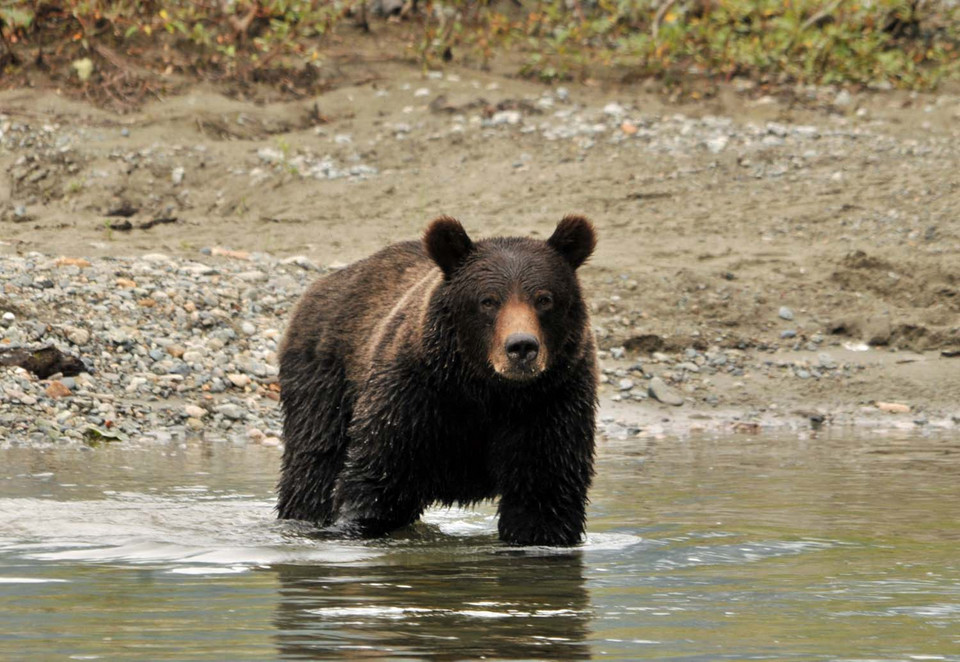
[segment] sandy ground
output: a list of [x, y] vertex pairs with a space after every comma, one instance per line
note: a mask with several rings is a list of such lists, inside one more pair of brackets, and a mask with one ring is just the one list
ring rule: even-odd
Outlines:
[[[389, 63], [362, 84], [348, 84], [314, 99], [270, 104], [236, 101], [202, 85], [128, 115], [116, 115], [68, 100], [53, 90], [24, 89], [0, 93], [0, 256], [25, 253], [93, 257], [156, 253], [193, 257], [212, 247], [306, 257], [322, 266], [348, 263], [392, 241], [416, 237], [432, 216], [454, 214], [474, 235], [523, 234], [545, 237], [564, 213], [579, 211], [594, 219], [601, 237], [597, 253], [581, 273], [593, 310], [605, 373], [604, 414], [627, 428], [682, 422], [685, 428], [755, 421], [803, 426], [829, 420], [896, 426], [956, 426], [960, 415], [960, 191], [960, 97], [895, 93], [859, 95], [812, 89], [800, 105], [729, 87], [707, 101], [677, 104], [638, 89], [570, 85], [568, 91], [465, 69], [426, 75], [412, 67]], [[646, 397], [652, 376], [661, 376], [686, 402], [677, 408]], [[910, 413], [882, 412], [876, 402], [903, 403]]]

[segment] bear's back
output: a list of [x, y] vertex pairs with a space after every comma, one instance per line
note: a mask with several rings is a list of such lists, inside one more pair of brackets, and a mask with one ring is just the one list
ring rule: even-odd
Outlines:
[[425, 253], [420, 242], [410, 241], [392, 245], [314, 282], [297, 305], [280, 350], [281, 363], [288, 353], [294, 352], [306, 357], [322, 354], [341, 357], [348, 378], [355, 383], [361, 381], [383, 361], [391, 358], [404, 347], [415, 347], [433, 291], [442, 281], [442, 272]]

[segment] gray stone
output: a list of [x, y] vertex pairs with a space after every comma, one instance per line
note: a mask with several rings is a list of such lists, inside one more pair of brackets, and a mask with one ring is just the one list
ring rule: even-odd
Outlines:
[[778, 316], [782, 319], [789, 321], [794, 319], [794, 313], [790, 308], [786, 306], [781, 306], [778, 312]]
[[226, 418], [232, 420], [244, 420], [247, 416], [246, 412], [240, 405], [230, 403], [220, 405], [215, 408], [215, 411], [219, 413]]
[[71, 327], [66, 328], [66, 338], [72, 343], [78, 346], [86, 345], [90, 339], [90, 332], [83, 328]]
[[655, 377], [649, 381], [648, 390], [650, 396], [663, 403], [674, 406], [679, 406], [683, 404], [684, 400], [679, 394], [672, 389], [659, 377]]

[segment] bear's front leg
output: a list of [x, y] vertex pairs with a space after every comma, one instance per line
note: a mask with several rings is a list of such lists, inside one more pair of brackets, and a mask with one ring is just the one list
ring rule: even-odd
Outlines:
[[593, 402], [571, 407], [558, 414], [532, 417], [521, 430], [508, 431], [502, 438], [499, 486], [500, 492], [498, 533], [503, 542], [522, 545], [572, 546], [582, 541], [586, 526], [587, 492], [592, 481], [594, 452], [594, 415]]
[[421, 515], [425, 505], [425, 485], [422, 475], [427, 468], [423, 442], [437, 419], [430, 414], [432, 407], [425, 395], [428, 391], [416, 388], [414, 379], [401, 375], [381, 374], [367, 384], [354, 409], [354, 419], [349, 430], [350, 446], [347, 459], [335, 486], [334, 495], [338, 516], [337, 523], [347, 532], [367, 537], [379, 536], [412, 523]]

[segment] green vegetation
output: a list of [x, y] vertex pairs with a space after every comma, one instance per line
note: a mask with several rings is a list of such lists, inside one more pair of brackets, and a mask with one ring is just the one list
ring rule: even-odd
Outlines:
[[627, 80], [652, 76], [673, 80], [693, 76], [723, 79], [746, 77], [773, 83], [847, 84], [929, 89], [960, 73], [960, 7], [923, 0], [505, 0], [410, 1], [404, 21], [378, 19], [360, 0], [171, 0], [137, 1], [75, 0], [20, 2], [3, 0], [0, 4], [0, 83], [7, 84], [17, 69], [32, 64], [69, 63], [75, 83], [84, 84], [90, 74], [82, 60], [92, 58], [96, 68], [90, 82], [103, 84], [109, 70], [133, 79], [137, 65], [155, 73], [178, 73], [309, 86], [316, 76], [304, 75], [333, 49], [363, 51], [365, 29], [389, 35], [390, 56], [417, 60], [425, 66], [440, 66], [451, 59], [483, 68], [502, 55], [519, 73], [544, 79], [583, 78], [603, 69]]

